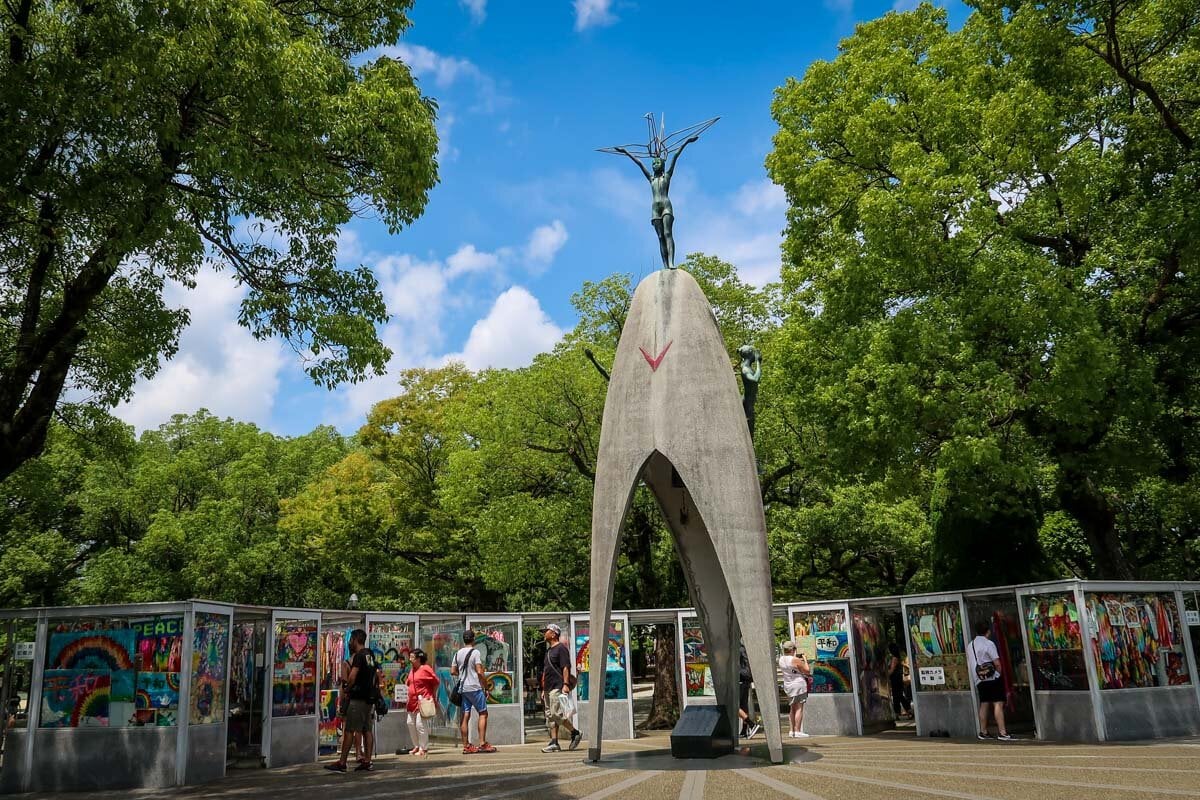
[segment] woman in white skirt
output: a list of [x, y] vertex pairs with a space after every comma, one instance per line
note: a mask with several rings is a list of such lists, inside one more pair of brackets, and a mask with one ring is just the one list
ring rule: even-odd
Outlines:
[[778, 661], [782, 674], [784, 690], [790, 701], [789, 717], [791, 730], [789, 734], [790, 738], [806, 738], [810, 735], [802, 731], [804, 708], [808, 695], [808, 677], [811, 673], [811, 669], [804, 654], [795, 655], [796, 649], [794, 641], [784, 641], [781, 647], [783, 652]]

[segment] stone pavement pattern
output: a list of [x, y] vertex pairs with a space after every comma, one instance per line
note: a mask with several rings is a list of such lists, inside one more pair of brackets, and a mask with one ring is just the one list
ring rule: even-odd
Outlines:
[[[351, 797], [355, 800], [503, 798], [673, 800], [750, 800], [788, 798], [803, 800], [894, 800], [898, 798], [958, 798], [962, 800], [1088, 800], [1092, 798], [1200, 798], [1200, 739], [1102, 745], [1081, 745], [924, 740], [897, 733], [862, 738], [814, 737], [801, 743], [785, 738], [785, 765], [770, 766], [761, 736], [754, 742], [749, 754], [712, 761], [674, 761], [665, 750], [670, 745], [665, 731], [629, 742], [606, 742], [600, 765], [585, 763], [583, 750], [542, 755], [539, 744], [502, 748], [498, 754], [464, 756], [447, 745], [436, 746], [430, 758], [382, 757], [373, 773], [333, 774], [316, 765], [235, 773], [218, 783], [179, 789], [90, 793], [87, 798], [155, 800], [306, 800], [317, 795]], [[39, 800], [79, 800], [83, 794], [39, 794], [22, 796]]]

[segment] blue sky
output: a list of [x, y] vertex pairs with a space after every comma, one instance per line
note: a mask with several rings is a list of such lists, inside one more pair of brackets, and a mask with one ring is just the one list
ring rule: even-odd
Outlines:
[[665, 114], [669, 130], [719, 115], [722, 119], [682, 156], [672, 186], [678, 259], [697, 250], [734, 262], [746, 279], [760, 284], [777, 277], [785, 206], [783, 192], [769, 183], [763, 165], [774, 131], [769, 108], [775, 89], [816, 59], [830, 59], [857, 22], [916, 4], [910, 1], [822, 0], [743, 4], [646, 0], [416, 0], [411, 30], [387, 52], [411, 65], [425, 93], [439, 100], [440, 177], [423, 218], [395, 236], [371, 219], [355, 219], [342, 233], [338, 257], [348, 266], [367, 264], [379, 278], [392, 318], [380, 333], [395, 352], [390, 375], [330, 392], [310, 384], [293, 352], [276, 342], [256, 342], [235, 324], [240, 291], [225, 274], [202, 274], [194, 292], [173, 291], [170, 299], [191, 309], [193, 322], [182, 338], [180, 353], [152, 379], [138, 383], [133, 399], [115, 412], [141, 430], [202, 407], [289, 436], [329, 423], [350, 434], [362, 424], [372, 403], [396, 394], [395, 372], [407, 366], [435, 366], [455, 357], [473, 368], [523, 366], [576, 323], [569, 299], [582, 283], [622, 271], [640, 277], [658, 268], [657, 241], [649, 222], [649, 188], [632, 162], [594, 151], [599, 146], [645, 141], [644, 113]]

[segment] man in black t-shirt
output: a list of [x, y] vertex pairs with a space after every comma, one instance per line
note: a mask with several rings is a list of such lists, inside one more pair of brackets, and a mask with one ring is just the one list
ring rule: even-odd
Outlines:
[[550, 624], [543, 631], [547, 647], [543, 672], [543, 697], [547, 722], [552, 738], [547, 747], [543, 748], [542, 752], [557, 752], [562, 749], [558, 742], [558, 728], [563, 725], [571, 738], [567, 749], [576, 750], [582, 738], [581, 732], [574, 727], [569, 714], [564, 712], [562, 705], [564, 697], [569, 700], [571, 688], [571, 656], [567, 646], [560, 641], [561, 629], [557, 624]]
[[371, 771], [374, 740], [374, 702], [379, 690], [379, 672], [373, 652], [366, 646], [366, 632], [361, 629], [356, 629], [350, 634], [349, 647], [351, 654], [349, 675], [343, 687], [349, 698], [346, 714], [341, 753], [338, 761], [326, 765], [326, 769], [338, 772], [346, 772], [350, 747], [357, 740], [360, 761], [355, 771]]

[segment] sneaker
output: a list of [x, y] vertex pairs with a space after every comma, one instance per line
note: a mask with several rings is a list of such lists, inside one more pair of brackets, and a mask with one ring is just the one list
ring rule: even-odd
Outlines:
[[980, 740], [989, 740], [991, 737], [986, 733], [981, 732], [976, 736]]
[[795, 734], [795, 738], [809, 738], [811, 734], [801, 731], [797, 731]]
[[552, 740], [546, 747], [542, 748], [541, 752], [545, 753], [560, 752], [561, 748], [557, 740]]
[[373, 765], [371, 762], [367, 762], [363, 761], [365, 762], [361, 762], [356, 766], [354, 771], [359, 772], [368, 772], [373, 771]]
[[335, 772], [343, 773], [347, 772], [347, 765], [339, 761], [337, 762], [333, 762], [325, 765], [324, 769]]
[[996, 737], [1000, 741], [1010, 741], [1014, 738], [1006, 733], [1002, 733]]
[[475, 754], [479, 752], [479, 748], [472, 744], [468, 744], [463, 747], [462, 754]]
[[578, 730], [576, 730], [572, 733], [568, 747], [568, 750], [573, 751], [577, 749], [582, 739], [582, 733]]
[[752, 738], [760, 731], [761, 727], [759, 724], [752, 724], [748, 729], [746, 737], [748, 739]]

